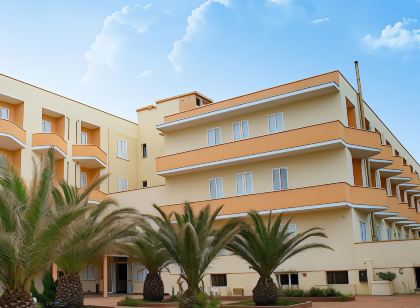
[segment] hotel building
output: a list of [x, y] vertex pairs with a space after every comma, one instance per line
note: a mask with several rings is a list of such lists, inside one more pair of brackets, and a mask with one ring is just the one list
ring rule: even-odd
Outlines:
[[[300, 232], [315, 226], [324, 228], [328, 238], [322, 241], [335, 250], [308, 250], [281, 265], [274, 274], [280, 287], [306, 288], [331, 286], [345, 293], [371, 294], [379, 272], [392, 271], [398, 275], [393, 284], [396, 293], [406, 293], [420, 287], [420, 166], [365, 102], [362, 114], [358, 107], [357, 92], [338, 70], [217, 102], [196, 91], [159, 100], [155, 104], [137, 109], [137, 124], [9, 77], [0, 74], [0, 152], [9, 158], [25, 179], [30, 179], [33, 170], [32, 157], [37, 163], [49, 148], [53, 148], [56, 158], [56, 181], [64, 180], [83, 189], [98, 174], [111, 173], [110, 177], [91, 196], [90, 202], [94, 204], [106, 197], [112, 197], [125, 207], [133, 207], [144, 213], [153, 213], [152, 203], [156, 203], [168, 212], [181, 210], [185, 200], [197, 209], [209, 204], [213, 207], [224, 206], [219, 217], [218, 225], [230, 219], [244, 219], [249, 209], [256, 209], [263, 215], [283, 213], [285, 218], [294, 217], [289, 232]], [[146, 270], [127, 256], [107, 255], [81, 273], [85, 290], [90, 292], [113, 293], [141, 293]], [[205, 291], [227, 295], [241, 293], [250, 294], [259, 277], [245, 262], [224, 250], [209, 269], [204, 281]], [[178, 268], [172, 267], [162, 273], [166, 293], [179, 291]]]

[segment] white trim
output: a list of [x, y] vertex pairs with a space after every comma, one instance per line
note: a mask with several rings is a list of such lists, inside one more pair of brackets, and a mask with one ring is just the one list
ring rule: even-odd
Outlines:
[[[204, 163], [188, 166], [171, 169], [165, 170], [156, 173], [159, 175], [164, 175], [197, 169], [203, 169], [201, 168], [211, 167], [229, 164], [243, 161], [251, 159], [267, 157], [292, 152], [303, 150], [311, 149], [324, 146], [335, 145], [341, 145], [345, 147], [350, 148], [350, 146], [340, 139], [333, 140], [295, 147], [277, 150], [265, 152], [249, 155], [210, 162]], [[368, 150], [375, 148], [361, 147]]]
[[105, 168], [107, 167], [106, 163], [102, 162], [101, 160], [96, 157], [92, 156], [73, 156], [72, 159], [75, 160], [94, 160], [96, 161]]
[[44, 146], [34, 146], [33, 145], [32, 150], [36, 151], [39, 150], [47, 150], [51, 148], [55, 151], [59, 152], [63, 157], [67, 157], [67, 156], [62, 150], [57, 147], [53, 145], [48, 145]]
[[204, 113], [166, 123], [156, 125], [157, 130], [162, 130], [169, 127], [173, 127], [177, 125], [210, 117], [230, 112], [236, 110], [247, 108], [259, 105], [276, 100], [291, 97], [296, 95], [303, 94], [319, 90], [327, 89], [332, 87], [339, 91], [339, 87], [333, 82], [323, 84], [307, 88], [300, 90], [291, 92], [279, 95], [258, 100], [250, 102], [244, 103], [234, 106]]
[[391, 164], [394, 162], [391, 160], [385, 160], [379, 159], [369, 158], [369, 161], [375, 163], [384, 163]]
[[18, 139], [14, 136], [7, 133], [1, 132], [0, 131], [0, 136], [1, 136], [12, 139], [13, 141], [17, 143], [23, 148], [24, 148], [27, 146]]
[[377, 170], [380, 172], [386, 173], [397, 174], [403, 173], [402, 172], [402, 170], [398, 169], [390, 169], [386, 168], [382, 168]]
[[[258, 211], [258, 214], [263, 215], [269, 215], [271, 211], [274, 214], [294, 212], [301, 212], [309, 210], [320, 209], [339, 208], [346, 207], [358, 209], [369, 209], [381, 211], [388, 209], [384, 206], [379, 206], [359, 205], [346, 202], [337, 202], [339, 203], [334, 203], [314, 205], [310, 205], [290, 208], [281, 209], [267, 210]], [[238, 218], [247, 216], [249, 214], [246, 212], [241, 212], [239, 213], [222, 215], [218, 215], [215, 219], [223, 219]]]
[[417, 222], [413, 221], [408, 221], [402, 220], [404, 221], [396, 221], [395, 224], [405, 225], [408, 224], [413, 224]]
[[398, 217], [387, 217], [383, 219], [388, 220], [397, 220], [395, 221], [404, 220], [408, 220], [408, 218], [404, 217], [396, 216]]
[[400, 213], [396, 212], [375, 212], [374, 215], [380, 217], [392, 216], [396, 216]]
[[405, 225], [404, 227], [411, 228], [415, 228], [420, 227], [420, 224], [416, 223], [412, 223], [412, 224]]

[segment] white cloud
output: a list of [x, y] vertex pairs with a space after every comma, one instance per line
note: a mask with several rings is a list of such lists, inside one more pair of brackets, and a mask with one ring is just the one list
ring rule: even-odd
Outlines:
[[407, 29], [407, 25], [418, 22], [416, 19], [411, 19], [403, 18], [403, 20], [397, 22], [393, 25], [387, 25], [381, 32], [380, 36], [376, 37], [370, 34], [366, 35], [363, 39], [366, 44], [372, 49], [387, 48], [396, 50], [401, 49], [416, 48], [420, 48], [420, 28], [414, 29]]
[[144, 10], [146, 10], [152, 7], [154, 5], [151, 3], [147, 3], [149, 4], [144, 5], [143, 9], [144, 7]]
[[141, 79], [146, 77], [152, 74], [152, 70], [146, 70], [141, 73], [137, 75], [137, 78]]
[[314, 24], [316, 24], [330, 21], [330, 18], [329, 17], [325, 17], [325, 18], [316, 19], [311, 22]]
[[136, 12], [140, 8], [137, 6], [130, 8], [129, 6], [125, 6], [114, 12], [105, 18], [103, 24], [101, 31], [97, 35], [94, 41], [89, 48], [84, 54], [84, 57], [88, 64], [87, 70], [82, 77], [82, 81], [86, 82], [95, 78], [98, 73], [98, 71], [104, 68], [110, 70], [115, 70], [116, 68], [118, 56], [122, 51], [127, 31], [138, 35], [145, 33], [148, 30], [149, 24], [145, 22], [138, 20]]
[[182, 53], [183, 45], [188, 42], [192, 40], [194, 34], [196, 34], [200, 27], [204, 22], [204, 18], [205, 12], [213, 3], [217, 3], [226, 7], [230, 5], [230, 0], [207, 0], [192, 11], [190, 15], [187, 19], [187, 25], [183, 37], [173, 43], [173, 47], [171, 51], [168, 56], [168, 59], [173, 66], [176, 71], [181, 72], [183, 68], [177, 61], [177, 59], [180, 55]]

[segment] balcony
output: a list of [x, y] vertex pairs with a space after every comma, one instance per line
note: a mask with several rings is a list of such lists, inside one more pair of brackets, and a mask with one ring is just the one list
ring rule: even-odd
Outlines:
[[[88, 200], [88, 205], [96, 205], [106, 199], [107, 194], [103, 192], [98, 189], [93, 189], [89, 195]], [[81, 188], [79, 188], [79, 192], [83, 191], [83, 189]]]
[[79, 144], [72, 146], [72, 156], [74, 161], [80, 164], [80, 166], [88, 169], [105, 168], [107, 167], [107, 154], [96, 145], [88, 144]]
[[264, 160], [275, 158], [301, 154], [323, 150], [327, 150], [339, 148], [347, 148], [351, 151], [353, 158], [364, 158], [379, 154], [381, 145], [379, 134], [373, 132], [345, 127], [340, 121], [335, 121], [326, 123], [247, 139], [189, 151], [160, 157], [156, 158], [156, 166], [158, 174], [164, 176], [168, 176], [208, 169]]
[[415, 208], [409, 208], [407, 203], [399, 203], [397, 197], [392, 196], [388, 196], [388, 205], [389, 211], [394, 212], [398, 212], [399, 214], [398, 216], [402, 217], [419, 222], [420, 222], [420, 214], [417, 213]]
[[32, 135], [32, 150], [38, 153], [43, 154], [47, 153], [49, 149], [53, 149], [55, 158], [60, 159], [66, 157], [67, 153], [67, 142], [59, 135], [55, 133], [36, 133]]
[[20, 149], [25, 148], [26, 144], [26, 131], [21, 127], [13, 121], [0, 119], [0, 148], [5, 150], [14, 151]]
[[[287, 212], [292, 213], [306, 211], [316, 211], [332, 209], [349, 208], [355, 208], [359, 210], [368, 212], [383, 211], [387, 209], [387, 198], [385, 190], [381, 189], [350, 186], [347, 182], [330, 184], [278, 191], [268, 192], [210, 200], [191, 202], [192, 208], [198, 210], [209, 204], [213, 210], [222, 205], [224, 206], [220, 213], [221, 218], [239, 217], [245, 215], [249, 210], [254, 209], [262, 213], [268, 214], [269, 210], [275, 213]], [[183, 204], [160, 206], [166, 212], [176, 211], [177, 212], [182, 211]]]
[[392, 165], [394, 161], [394, 157], [392, 151], [392, 147], [387, 145], [381, 145], [381, 152], [378, 154], [374, 156], [369, 159], [371, 168], [376, 170], [377, 169], [383, 168]]

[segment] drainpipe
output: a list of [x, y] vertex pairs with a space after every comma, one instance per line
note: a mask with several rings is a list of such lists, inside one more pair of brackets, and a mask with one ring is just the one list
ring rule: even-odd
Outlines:
[[[355, 67], [357, 82], [358, 91], [357, 92], [357, 98], [359, 110], [360, 124], [361, 129], [366, 130], [366, 127], [364, 111], [364, 105], [360, 75], [358, 61], [354, 61]], [[363, 161], [365, 168], [366, 175], [367, 181], [367, 186], [370, 187], [372, 186], [372, 181], [370, 169], [370, 164], [369, 159], [365, 158]], [[373, 221], [374, 219], [373, 213], [371, 213], [371, 227], [372, 241], [376, 241], [376, 232]]]

